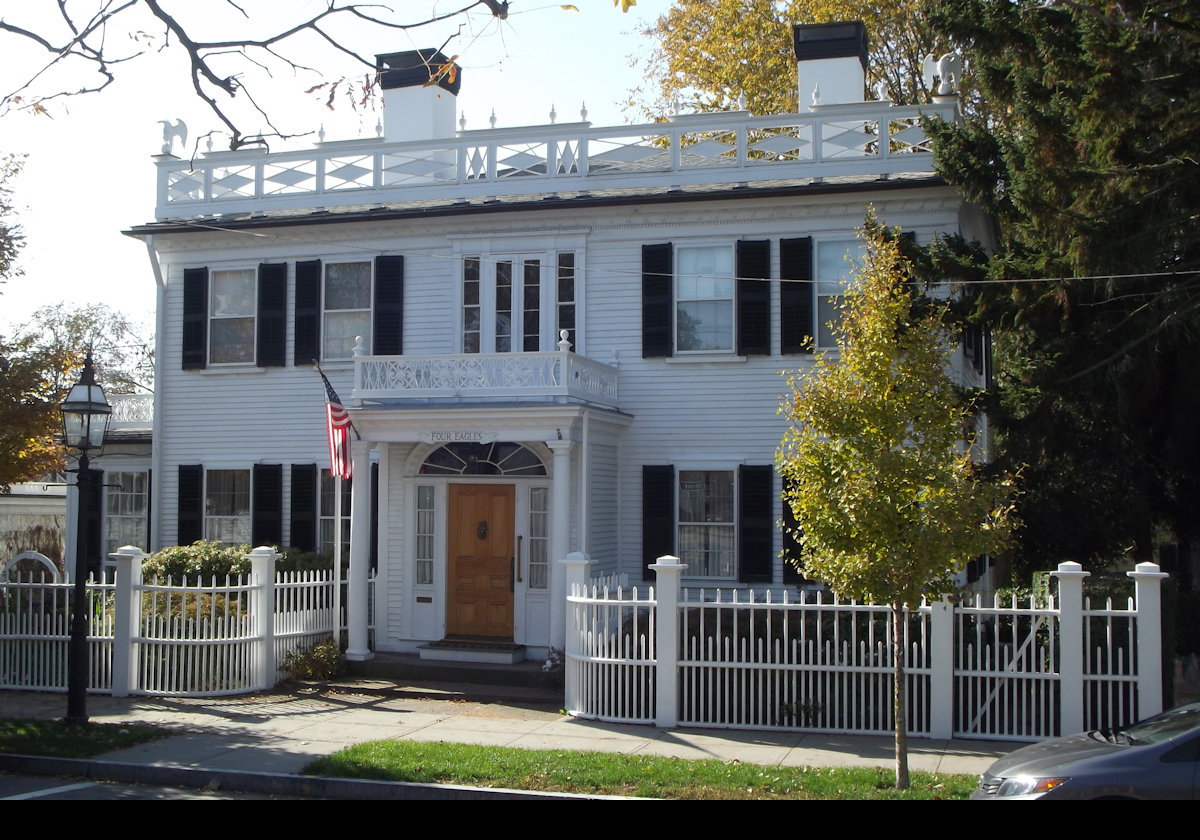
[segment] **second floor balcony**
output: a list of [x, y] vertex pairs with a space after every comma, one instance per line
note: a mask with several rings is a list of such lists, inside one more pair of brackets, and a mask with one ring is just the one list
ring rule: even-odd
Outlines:
[[595, 405], [613, 409], [618, 408], [618, 371], [616, 366], [585, 358], [567, 349], [565, 339], [558, 352], [433, 355], [373, 356], [356, 354], [354, 361], [354, 386], [350, 401], [360, 404], [428, 405], [435, 404], [466, 406], [495, 403], [538, 404], [570, 403]]

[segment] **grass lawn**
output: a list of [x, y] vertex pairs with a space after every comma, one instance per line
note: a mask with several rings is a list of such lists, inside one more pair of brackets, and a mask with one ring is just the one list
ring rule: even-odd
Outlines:
[[171, 734], [168, 730], [140, 724], [68, 724], [60, 720], [20, 720], [0, 718], [0, 753], [72, 758], [88, 758], [107, 752], [132, 746]]
[[698, 761], [611, 753], [513, 749], [435, 742], [386, 740], [357, 745], [311, 763], [304, 772], [311, 775], [577, 793], [675, 799], [966, 799], [977, 783], [975, 776], [912, 773], [912, 788], [901, 793], [894, 789], [894, 771], [875, 768], [788, 768], [709, 760]]

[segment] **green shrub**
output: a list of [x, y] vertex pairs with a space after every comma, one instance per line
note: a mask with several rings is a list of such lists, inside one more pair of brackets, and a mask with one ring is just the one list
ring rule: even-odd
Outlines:
[[283, 663], [283, 669], [291, 679], [306, 680], [327, 680], [344, 673], [346, 665], [340, 646], [330, 637], [317, 643], [309, 651], [294, 651], [287, 654]]
[[215, 577], [220, 580], [227, 576], [245, 574], [251, 570], [251, 562], [243, 556], [251, 552], [248, 545], [227, 546], [215, 541], [200, 540], [190, 545], [167, 547], [152, 555], [142, 563], [142, 580], [151, 581], [156, 578], [164, 581], [168, 576], [177, 582], [185, 575], [192, 582], [199, 577], [206, 583]]

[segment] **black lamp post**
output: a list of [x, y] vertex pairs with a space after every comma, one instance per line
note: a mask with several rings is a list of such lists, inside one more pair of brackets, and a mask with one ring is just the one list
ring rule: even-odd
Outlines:
[[89, 468], [88, 452], [102, 446], [112, 409], [106, 400], [102, 387], [96, 383], [92, 359], [89, 351], [79, 380], [59, 407], [63, 420], [63, 441], [65, 446], [78, 451], [77, 488], [76, 542], [72, 617], [70, 627], [68, 685], [68, 708], [65, 720], [70, 723], [86, 723], [88, 718], [86, 709], [89, 665], [88, 637], [90, 622], [86, 593], [86, 583], [91, 564], [87, 534], [89, 511], [95, 472]]

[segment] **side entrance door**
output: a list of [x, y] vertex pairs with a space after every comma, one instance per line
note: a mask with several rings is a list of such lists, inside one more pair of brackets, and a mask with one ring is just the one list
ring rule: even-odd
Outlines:
[[515, 514], [515, 487], [511, 485], [453, 485], [449, 486], [449, 512], [447, 622], [447, 635], [513, 638], [514, 595], [513, 558]]

